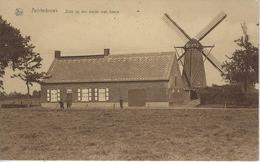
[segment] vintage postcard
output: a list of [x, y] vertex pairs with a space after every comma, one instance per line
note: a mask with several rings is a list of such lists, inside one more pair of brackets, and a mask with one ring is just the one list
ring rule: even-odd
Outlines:
[[0, 156], [0, 160], [172, 160], [197, 160], [201, 161], [222, 160], [259, 160], [258, 113], [259, 87], [258, 83], [259, 47], [258, 0], [116, 0], [55, 0], [12, 0], [8, 1], [0, 0]]

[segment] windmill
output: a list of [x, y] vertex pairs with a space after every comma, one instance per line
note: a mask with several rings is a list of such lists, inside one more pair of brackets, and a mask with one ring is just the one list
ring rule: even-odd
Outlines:
[[[200, 41], [204, 38], [221, 22], [225, 19], [227, 15], [225, 13], [221, 12], [204, 28], [194, 37], [196, 38], [191, 38], [170, 16], [166, 13], [165, 12], [165, 17], [167, 21], [172, 23], [177, 30], [185, 40], [186, 44], [184, 46], [176, 47], [175, 48], [177, 52], [178, 60], [181, 64], [183, 68], [182, 76], [184, 81], [187, 88], [191, 90], [197, 88], [205, 87], [206, 85], [206, 77], [204, 63], [207, 59], [220, 73], [223, 73], [220, 62], [212, 55], [209, 54], [214, 46], [205, 46], [200, 43]], [[179, 54], [177, 49], [181, 49], [182, 53]]]

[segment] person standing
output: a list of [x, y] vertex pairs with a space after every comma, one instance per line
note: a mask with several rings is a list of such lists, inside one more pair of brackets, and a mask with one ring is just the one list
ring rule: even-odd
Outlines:
[[67, 109], [71, 109], [72, 102], [70, 101], [72, 100], [68, 100], [67, 103]]
[[123, 99], [120, 95], [119, 104], [120, 102], [120, 108], [123, 109]]
[[60, 108], [62, 111], [64, 108], [64, 103], [62, 97], [59, 102]]
[[66, 101], [67, 105], [67, 109], [71, 109], [72, 103], [72, 93], [67, 93], [67, 103]]

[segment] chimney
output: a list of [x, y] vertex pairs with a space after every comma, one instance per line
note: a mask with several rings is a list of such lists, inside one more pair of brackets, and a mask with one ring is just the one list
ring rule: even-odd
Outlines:
[[61, 51], [57, 50], [55, 50], [54, 54], [55, 52], [55, 58], [59, 58], [61, 55]]
[[108, 56], [110, 54], [110, 50], [111, 49], [107, 48], [105, 49], [104, 50], [104, 56]]

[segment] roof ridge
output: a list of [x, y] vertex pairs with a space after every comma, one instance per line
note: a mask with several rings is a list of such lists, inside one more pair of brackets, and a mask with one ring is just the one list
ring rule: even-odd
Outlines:
[[103, 58], [120, 57], [130, 57], [147, 56], [157, 56], [157, 55], [159, 56], [168, 55], [172, 53], [172, 54], [176, 54], [175, 53], [174, 51], [169, 51], [165, 52], [154, 52], [148, 53], [150, 52], [142, 53], [134, 53], [118, 54], [111, 54], [107, 56], [102, 55], [98, 54], [92, 55], [80, 55], [70, 56], [72, 55], [68, 56], [61, 56], [57, 59], [85, 59], [89, 58], [90, 59]]
[[72, 55], [68, 56], [61, 56], [58, 58], [56, 59], [74, 59], [78, 58], [78, 59], [93, 58], [104, 58], [104, 55], [77, 55], [73, 56]]
[[126, 56], [124, 57], [128, 56], [128, 57], [141, 55], [142, 56], [160, 55], [169, 55], [171, 53], [175, 54], [174, 53], [176, 52], [172, 51], [168, 51], [166, 52], [152, 52], [148, 53], [150, 52], [140, 53], [132, 53], [118, 54], [114, 54], [107, 56], [110, 57], [115, 57]]

